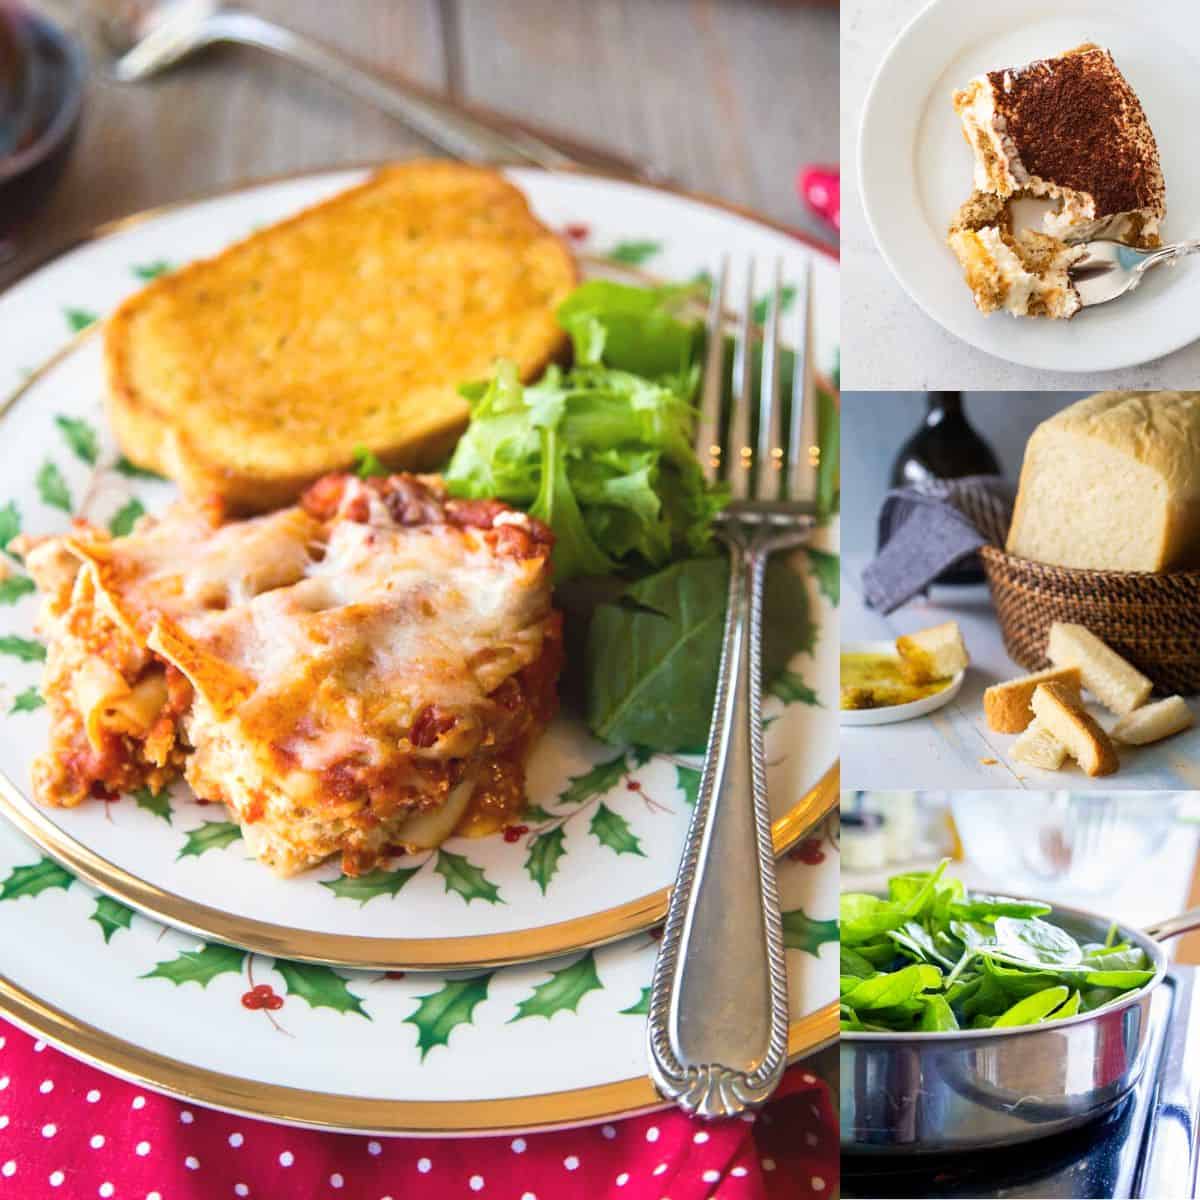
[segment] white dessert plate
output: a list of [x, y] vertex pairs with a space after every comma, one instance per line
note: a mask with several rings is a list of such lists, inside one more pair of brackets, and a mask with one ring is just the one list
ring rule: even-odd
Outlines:
[[[485, 968], [593, 947], [650, 927], [662, 918], [698, 781], [697, 758], [657, 755], [595, 742], [581, 722], [563, 714], [539, 744], [528, 773], [532, 810], [508, 838], [453, 839], [433, 854], [394, 859], [361, 879], [344, 878], [334, 863], [283, 881], [252, 859], [222, 806], [201, 806], [186, 787], [64, 809], [41, 809], [29, 796], [30, 763], [47, 742], [48, 721], [37, 695], [43, 649], [33, 629], [38, 597], [22, 593], [18, 574], [0, 592], [0, 810], [55, 860], [123, 905], [199, 937], [272, 955], [351, 968], [418, 969]], [[123, 222], [55, 260], [0, 297], [0, 395], [12, 393], [0, 406], [0, 533], [64, 531], [74, 514], [120, 529], [138, 510], [158, 510], [176, 495], [172, 484], [123, 473], [104, 420], [101, 340], [93, 326], [71, 339], [71, 330], [101, 317], [156, 272], [204, 255], [361, 179], [363, 171], [336, 171], [264, 184]], [[820, 363], [833, 364], [838, 310], [836, 261], [764, 222], [679, 194], [588, 176], [515, 169], [513, 176], [549, 226], [571, 230], [588, 263], [628, 272], [633, 261], [665, 278], [688, 280], [711, 264], [717, 246], [739, 263], [781, 256], [790, 279], [813, 262]], [[781, 850], [836, 801], [836, 615], [829, 578], [837, 578], [836, 527], [828, 526], [795, 559], [797, 611], [807, 610], [805, 643], [767, 701], [769, 780]]]
[[[934, 712], [948, 704], [960, 691], [966, 674], [964, 670], [957, 673], [946, 688], [934, 694], [910, 703], [872, 709], [853, 710], [839, 709], [839, 723], [844, 726], [876, 726], [907, 721]], [[841, 649], [843, 653], [858, 653], [897, 657], [893, 641], [880, 640], [845, 643]]]
[[1200, 23], [1193, 0], [1164, 0], [1138, 7], [1135, 20], [1122, 0], [1016, 0], [996, 6], [934, 0], [903, 31], [880, 66], [865, 103], [858, 145], [860, 189], [869, 224], [884, 260], [916, 303], [933, 319], [966, 342], [997, 357], [1034, 368], [1093, 373], [1140, 364], [1174, 351], [1200, 338], [1200, 257], [1150, 276], [1136, 294], [1081, 312], [1070, 321], [1014, 318], [1000, 311], [987, 317], [977, 311], [953, 253], [945, 245], [945, 233], [957, 208], [971, 193], [973, 157], [951, 103], [951, 92], [982, 72], [1053, 56], [1088, 40], [1107, 47], [1142, 102], [1157, 141], [1167, 186], [1166, 240], [1200, 238], [1200, 158], [1195, 153], [1196, 83], [1200, 75]]

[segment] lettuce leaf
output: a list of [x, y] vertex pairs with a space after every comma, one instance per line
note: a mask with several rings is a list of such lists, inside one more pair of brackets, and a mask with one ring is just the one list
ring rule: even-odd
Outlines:
[[557, 540], [554, 555], [556, 583], [581, 575], [658, 568], [675, 559], [709, 550], [713, 517], [726, 500], [725, 488], [709, 489], [692, 446], [698, 326], [680, 321], [675, 313], [686, 288], [641, 289], [596, 280], [579, 287], [560, 309], [560, 320], [575, 342], [575, 365], [568, 371], [552, 366], [536, 384], [522, 385], [512, 364], [500, 364], [491, 381], [462, 388], [472, 407], [470, 423], [444, 475], [452, 494], [468, 497], [496, 497], [530, 511], [553, 527]]

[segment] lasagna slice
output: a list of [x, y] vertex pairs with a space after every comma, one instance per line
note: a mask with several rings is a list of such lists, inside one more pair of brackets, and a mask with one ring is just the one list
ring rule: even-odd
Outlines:
[[[389, 851], [433, 847], [455, 832], [488, 833], [511, 821], [524, 804], [524, 762], [554, 712], [561, 655], [561, 621], [550, 605], [550, 533], [543, 524], [498, 502], [451, 500], [437, 478], [400, 475], [366, 481], [338, 474], [318, 481], [295, 507], [252, 520], [225, 523], [219, 511], [179, 505], [127, 538], [110, 540], [91, 529], [44, 543], [30, 553], [30, 566], [47, 596], [42, 628], [50, 643], [51, 670], [46, 685], [54, 725], [53, 744], [34, 774], [40, 800], [75, 804], [87, 794], [160, 783], [181, 768], [198, 797], [227, 804], [258, 859], [285, 876], [339, 853], [346, 874], [364, 873]], [[125, 722], [111, 701], [159, 679], [151, 721]], [[67, 674], [93, 661], [110, 686], [102, 703], [68, 683]], [[90, 721], [106, 754], [91, 747]]]

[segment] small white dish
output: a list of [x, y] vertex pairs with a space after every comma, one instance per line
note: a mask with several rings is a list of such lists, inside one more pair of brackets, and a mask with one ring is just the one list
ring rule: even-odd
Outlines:
[[900, 34], [878, 70], [865, 102], [858, 148], [860, 190], [867, 219], [882, 256], [908, 294], [933, 319], [965, 342], [1000, 358], [1033, 368], [1092, 373], [1132, 366], [1166, 355], [1200, 338], [1200, 263], [1189, 263], [1151, 279], [1134, 295], [1080, 313], [1070, 321], [1015, 319], [1000, 311], [988, 317], [978, 312], [944, 236], [955, 211], [970, 195], [973, 159], [951, 104], [951, 93], [982, 72], [1053, 56], [1088, 40], [1107, 47], [1140, 98], [1155, 134], [1167, 185], [1166, 241], [1200, 236], [1200, 160], [1193, 154], [1193, 82], [1200, 73], [1200, 27], [1192, 0], [1165, 0], [1139, 9], [1137, 21], [1130, 21], [1128, 5], [1114, 0], [1062, 0], [1048, 8], [1042, 0], [1014, 0], [993, 9], [952, 0], [933, 0]]
[[[839, 709], [839, 724], [846, 727], [873, 726], [897, 723], [926, 715], [943, 707], [953, 699], [961, 689], [966, 673], [965, 669], [956, 674], [946, 688], [930, 696], [905, 704], [872, 709], [845, 710]], [[881, 640], [851, 642], [843, 644], [840, 652], [883, 655], [897, 657], [894, 642]]]

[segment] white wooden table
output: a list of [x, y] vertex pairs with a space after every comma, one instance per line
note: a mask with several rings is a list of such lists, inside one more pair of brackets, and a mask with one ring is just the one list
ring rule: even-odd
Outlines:
[[[932, 715], [897, 724], [841, 729], [843, 788], [881, 790], [909, 788], [958, 790], [989, 788], [1088, 791], [1128, 789], [1151, 791], [1200, 790], [1200, 727], [1151, 746], [1121, 750], [1122, 766], [1118, 775], [1092, 779], [1072, 763], [1055, 773], [1008, 761], [1007, 752], [1016, 736], [991, 732], [983, 718], [982, 697], [986, 687], [1026, 672], [1006, 654], [986, 585], [957, 588], [934, 588], [927, 599], [917, 598], [886, 618], [865, 607], [860, 576], [869, 556], [851, 553], [842, 556], [841, 642], [891, 639], [950, 619], [959, 622], [972, 662], [958, 696]], [[1113, 724], [1112, 716], [1093, 704], [1090, 710], [1106, 728]]]

